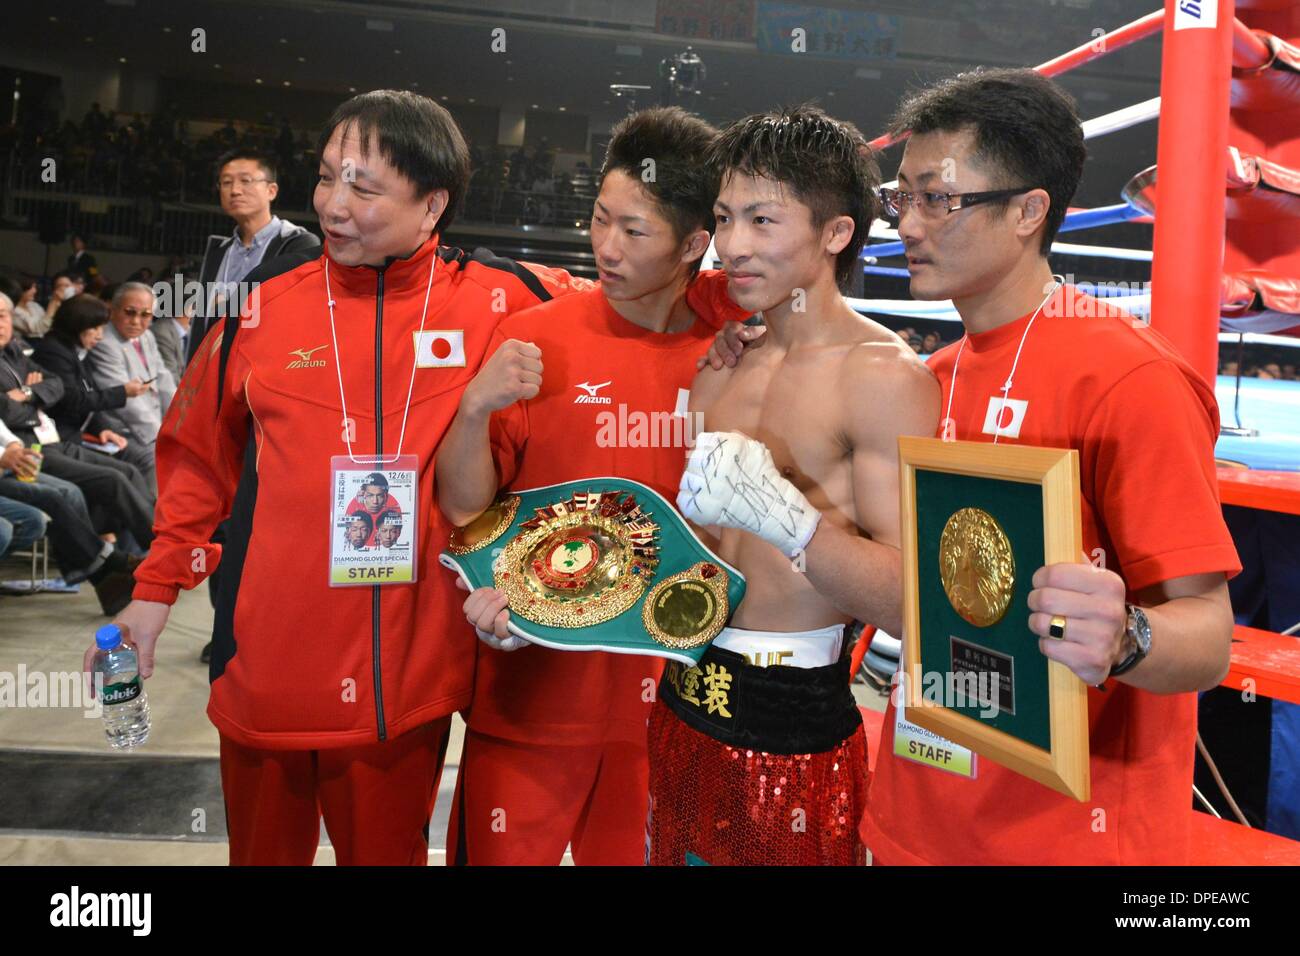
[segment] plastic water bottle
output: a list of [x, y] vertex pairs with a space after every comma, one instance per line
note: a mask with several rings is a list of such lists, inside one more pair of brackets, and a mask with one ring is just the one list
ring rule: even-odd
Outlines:
[[121, 628], [113, 623], [99, 628], [95, 635], [97, 649], [93, 664], [93, 674], [103, 674], [102, 696], [104, 727], [109, 745], [116, 749], [131, 749], [143, 744], [147, 739], [150, 727], [147, 697], [138, 670], [138, 662], [135, 650], [123, 644]]

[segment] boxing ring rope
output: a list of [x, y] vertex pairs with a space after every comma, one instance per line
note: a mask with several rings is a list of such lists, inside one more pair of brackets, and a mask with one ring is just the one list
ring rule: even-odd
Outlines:
[[[932, 301], [894, 299], [871, 299], [846, 297], [845, 301], [857, 312], [948, 322], [961, 323], [960, 316], [950, 300]], [[1149, 314], [1151, 297], [1145, 293], [1125, 293], [1109, 294], [1109, 289], [1104, 296], [1108, 305], [1124, 311], [1138, 319]], [[1081, 283], [1078, 287], [1086, 289], [1087, 283]]]
[[[1067, 214], [1059, 232], [1066, 232], [1146, 218], [1148, 213], [1125, 203], [1110, 206], [1074, 211]], [[1116, 258], [1150, 259], [1150, 253], [1139, 250], [1093, 246], [1078, 246], [1066, 243], [1053, 243], [1052, 251], [1064, 254], [1102, 256]], [[870, 260], [904, 255], [904, 245], [900, 240], [865, 246], [862, 255]], [[893, 236], [897, 236], [896, 230], [889, 229]], [[879, 234], [873, 229], [871, 236]]]
[[1254, 333], [1220, 332], [1216, 340], [1221, 343], [1236, 344], [1240, 341], [1246, 344], [1254, 344], [1276, 346], [1291, 348], [1300, 348], [1300, 339], [1290, 336], [1275, 335], [1266, 333]]
[[[1072, 50], [1039, 65], [1034, 68], [1045, 76], [1054, 77], [1078, 68], [1162, 31], [1165, 25], [1166, 10], [1156, 10], [1130, 23], [1080, 45]], [[1265, 42], [1246, 26], [1231, 16], [1233, 11], [1229, 8], [1228, 14], [1232, 24], [1234, 66], [1241, 68], [1253, 68], [1271, 60], [1272, 54]], [[873, 149], [882, 150], [903, 140], [906, 134], [895, 137], [885, 134], [871, 141]], [[1168, 1], [1167, 6], [1171, 11], [1174, 3]]]
[[1085, 140], [1095, 138], [1128, 128], [1159, 117], [1161, 104], [1161, 98], [1157, 96], [1147, 100], [1083, 122], [1082, 127]]
[[[1218, 0], [1214, 27], [1172, 29], [1178, 0], [1166, 0], [1166, 6], [1036, 67], [1043, 75], [1057, 76], [1164, 30], [1165, 55], [1160, 86], [1164, 94], [1084, 122], [1084, 138], [1097, 138], [1156, 118], [1159, 122], [1157, 163], [1166, 195], [1209, 196], [1209, 202], [1167, 203], [1156, 221], [1157, 249], [1149, 250], [1060, 242], [1053, 242], [1052, 253], [1154, 263], [1150, 290], [1164, 287], [1157, 304], [1150, 293], [1129, 295], [1122, 289], [1080, 287], [1142, 317], [1156, 312], [1173, 318], [1159, 323], [1161, 330], [1209, 381], [1216, 373], [1222, 313], [1223, 228], [1226, 196], [1209, 140], [1226, 152], [1230, 68], [1254, 71], [1268, 67], [1276, 57], [1266, 35], [1255, 33], [1233, 17], [1232, 0]], [[950, 302], [849, 298], [849, 303], [858, 311], [959, 322]], [[907, 269], [875, 265], [878, 260], [905, 253], [896, 229], [877, 219], [869, 230], [869, 238], [888, 240], [864, 247], [865, 273], [895, 278], [911, 277]], [[1151, 212], [1126, 202], [1117, 205], [1071, 211], [1066, 215], [1060, 233], [1149, 218]], [[878, 150], [906, 138], [881, 136], [871, 142]], [[707, 261], [717, 261], [711, 245]]]
[[[1155, 118], [1159, 122], [1157, 160], [1163, 194], [1198, 199], [1167, 203], [1156, 221], [1152, 251], [1056, 242], [1053, 253], [1152, 262], [1152, 298], [1143, 311], [1168, 318], [1155, 323], [1192, 366], [1210, 381], [1217, 372], [1226, 200], [1220, 158], [1227, 152], [1231, 69], [1259, 70], [1275, 59], [1268, 41], [1235, 19], [1233, 0], [1209, 0], [1197, 7], [1166, 0], [1163, 10], [1155, 11], [1036, 67], [1045, 76], [1058, 76], [1161, 31], [1164, 36], [1160, 96], [1084, 122], [1085, 139], [1099, 137]], [[1147, 212], [1125, 204], [1068, 213], [1062, 232], [1138, 219]], [[866, 247], [863, 255], [870, 261], [904, 253], [896, 231], [874, 223], [869, 236], [891, 240]], [[886, 300], [857, 300], [871, 303], [875, 311], [916, 316], [921, 312], [891, 310]], [[903, 139], [886, 135], [871, 141], [880, 150]], [[873, 265], [872, 274], [899, 276], [897, 272], [881, 272]]]

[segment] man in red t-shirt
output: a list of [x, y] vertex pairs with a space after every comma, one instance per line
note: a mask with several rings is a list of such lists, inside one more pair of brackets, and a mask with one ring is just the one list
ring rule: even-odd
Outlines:
[[[701, 160], [716, 131], [696, 117], [674, 108], [644, 110], [617, 126], [607, 152], [590, 234], [602, 285], [509, 318], [500, 325], [484, 367], [466, 390], [459, 412], [438, 453], [438, 503], [451, 522], [464, 526], [488, 507], [500, 486], [526, 489], [589, 477], [618, 476], [638, 480], [672, 500], [694, 431], [686, 412], [689, 385], [719, 323], [746, 314], [727, 297], [725, 275], [697, 272], [712, 233], [714, 185]], [[508, 633], [505, 594], [483, 587], [468, 598], [465, 611], [481, 633], [475, 688], [448, 839], [448, 861], [473, 864], [558, 864], [570, 843], [579, 864], [637, 864], [644, 860], [647, 790], [646, 721], [662, 668], [662, 659], [598, 652], [565, 652], [528, 644]]]
[[1056, 564], [1036, 570], [1025, 616], [1045, 655], [1064, 664], [1094, 689], [1089, 691], [1091, 799], [1079, 803], [988, 760], [977, 759], [971, 776], [956, 775], [903, 757], [894, 735], [908, 732], [892, 702], [862, 830], [878, 861], [888, 864], [1176, 864], [1186, 862], [1197, 691], [1215, 686], [1228, 667], [1232, 621], [1225, 578], [1241, 568], [1220, 511], [1213, 460], [1219, 420], [1213, 391], [1152, 328], [1053, 279], [1046, 256], [1080, 177], [1086, 149], [1073, 103], [1055, 84], [1029, 69], [968, 73], [918, 93], [902, 104], [894, 127], [912, 131], [887, 206], [898, 218], [916, 299], [952, 299], [968, 334], [929, 361], [944, 389], [940, 435], [951, 439], [1076, 448], [1080, 455], [1085, 563]]
[[[1089, 685], [1090, 798], [1080, 803], [976, 755], [969, 772], [960, 775], [912, 758], [906, 743], [927, 733], [902, 719], [893, 694], [861, 831], [878, 864], [1177, 864], [1187, 862], [1197, 691], [1216, 686], [1228, 668], [1232, 620], [1225, 579], [1241, 568], [1221, 513], [1212, 458], [1219, 418], [1212, 390], [1152, 328], [1052, 277], [1047, 255], [1081, 175], [1086, 150], [1074, 105], [1058, 86], [1031, 70], [989, 70], [964, 74], [913, 95], [900, 107], [893, 128], [910, 131], [895, 190], [882, 190], [887, 212], [898, 219], [916, 299], [952, 299], [968, 334], [929, 361], [943, 388], [939, 438], [1078, 449], [1080, 458], [1084, 552], [1079, 563], [1037, 568], [1024, 616], [1045, 655], [1064, 664]], [[736, 329], [718, 349], [729, 362], [741, 342]]]

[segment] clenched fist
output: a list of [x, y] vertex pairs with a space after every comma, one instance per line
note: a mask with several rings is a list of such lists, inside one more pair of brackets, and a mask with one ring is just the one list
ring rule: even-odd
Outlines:
[[469, 414], [481, 417], [506, 408], [517, 401], [531, 399], [538, 394], [542, 380], [542, 351], [534, 344], [511, 339], [504, 342], [485, 364], [467, 387], [460, 406]]

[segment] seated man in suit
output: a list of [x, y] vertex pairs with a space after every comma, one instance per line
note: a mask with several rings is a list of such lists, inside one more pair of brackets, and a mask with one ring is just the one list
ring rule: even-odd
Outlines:
[[148, 451], [148, 467], [152, 468], [153, 447], [163, 418], [177, 389], [177, 383], [163, 361], [155, 339], [150, 331], [154, 298], [152, 290], [142, 283], [128, 282], [118, 287], [113, 297], [110, 324], [104, 331], [103, 339], [89, 351], [88, 358], [96, 385], [103, 390], [137, 380], [151, 386], [147, 392], [128, 398], [123, 408], [101, 411], [100, 416], [105, 425]]
[[47, 335], [34, 342], [32, 359], [48, 377], [61, 379], [64, 386], [62, 398], [49, 410], [63, 440], [80, 443], [85, 436], [90, 436], [103, 445], [114, 445], [117, 450], [110, 453], [116, 461], [129, 463], [137, 468], [141, 480], [138, 485], [150, 503], [157, 497], [157, 486], [152, 447], [114, 432], [101, 417], [100, 412], [122, 409], [131, 398], [148, 393], [151, 388], [138, 378], [107, 388], [99, 388], [87, 361], [89, 354], [102, 339], [111, 313], [108, 303], [89, 295], [74, 296], [61, 307]]
[[[40, 446], [44, 472], [75, 484], [84, 495], [97, 531], [104, 533], [130, 532], [138, 549], [147, 551], [152, 540], [153, 505], [144, 477], [135, 466], [83, 446], [76, 426], [61, 431], [56, 421], [66, 400], [66, 383], [57, 375], [53, 375], [26, 356], [12, 334], [11, 301], [0, 293], [0, 389], [0, 419], [24, 446]], [[65, 321], [65, 309], [61, 309], [57, 321]], [[93, 297], [82, 296], [82, 300], [95, 304]]]
[[183, 376], [188, 361], [190, 334], [192, 319], [190, 312], [181, 309], [173, 316], [164, 315], [155, 317], [150, 330], [154, 337], [164, 364], [178, 384]]

